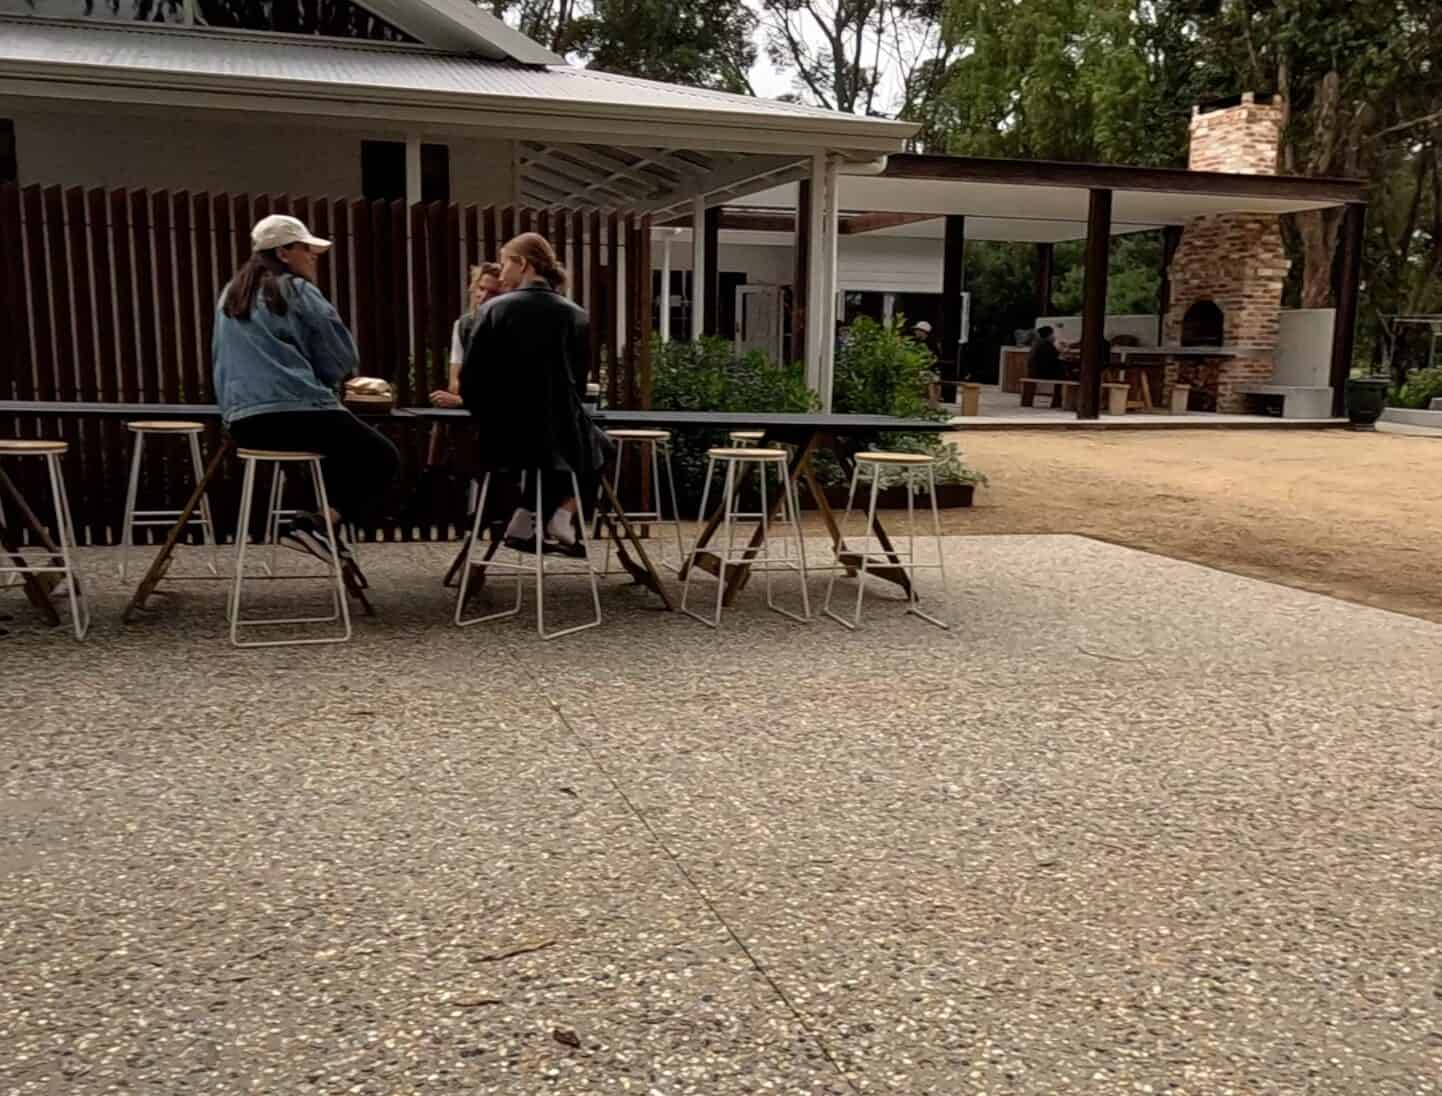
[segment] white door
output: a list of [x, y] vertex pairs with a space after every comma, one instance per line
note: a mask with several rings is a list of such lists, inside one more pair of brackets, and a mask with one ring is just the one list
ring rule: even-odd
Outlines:
[[736, 288], [734, 341], [737, 354], [743, 354], [756, 349], [765, 353], [772, 362], [780, 362], [781, 356], [783, 319], [782, 312], [782, 290], [780, 286], [744, 285]]

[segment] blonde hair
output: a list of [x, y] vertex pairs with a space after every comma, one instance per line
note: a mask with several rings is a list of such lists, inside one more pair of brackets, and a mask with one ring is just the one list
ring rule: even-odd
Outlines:
[[498, 263], [487, 261], [470, 267], [467, 289], [469, 293], [473, 293], [478, 287], [481, 279], [486, 276], [499, 277], [502, 268]]
[[568, 274], [560, 263], [552, 246], [546, 238], [537, 233], [529, 232], [515, 237], [506, 244], [502, 250], [528, 263], [540, 277], [544, 279], [553, 290], [559, 291], [567, 285]]

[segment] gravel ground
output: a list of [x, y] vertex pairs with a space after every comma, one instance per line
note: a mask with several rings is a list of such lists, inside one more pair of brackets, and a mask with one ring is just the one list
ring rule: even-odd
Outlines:
[[948, 512], [948, 531], [975, 534], [1080, 534], [1442, 622], [1442, 431], [1411, 434], [1332, 430], [1133, 430], [1101, 433], [964, 431], [953, 436], [971, 464], [988, 475], [991, 486], [977, 493], [976, 508]]
[[[226, 645], [218, 585], [176, 586], [150, 622], [121, 629], [119, 584], [98, 579], [96, 631], [85, 645], [40, 629], [15, 593], [0, 593], [0, 608], [19, 617], [0, 646], [0, 1092], [546, 1093], [1442, 1093], [1442, 690], [1442, 627], [1078, 537], [953, 537], [947, 544], [960, 629], [943, 634], [876, 597], [860, 633], [768, 615], [753, 588], [718, 633], [657, 611], [641, 592], [610, 584], [605, 628], [543, 645], [525, 622], [449, 628], [442, 546], [375, 546], [364, 556], [379, 611], [348, 646], [237, 652]], [[584, 611], [579, 584], [557, 581], [557, 610]]]

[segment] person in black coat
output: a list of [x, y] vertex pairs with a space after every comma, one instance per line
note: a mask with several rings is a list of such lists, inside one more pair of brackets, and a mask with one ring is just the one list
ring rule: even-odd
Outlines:
[[1049, 326], [1043, 326], [1036, 330], [1035, 337], [1028, 353], [1026, 375], [1033, 378], [1059, 380], [1066, 379], [1066, 369], [1054, 340], [1054, 330]]
[[[543, 538], [569, 549], [577, 545], [577, 503], [570, 477], [574, 471], [582, 493], [594, 492], [605, 455], [598, 433], [582, 405], [590, 362], [589, 322], [586, 311], [562, 295], [567, 276], [546, 238], [528, 232], [508, 242], [502, 250], [500, 280], [503, 294], [487, 302], [479, 311], [464, 358], [460, 380], [462, 403], [478, 424], [478, 457], [482, 466], [525, 473], [541, 470], [544, 511], [551, 516], [544, 523]], [[504, 533], [513, 547], [525, 548], [537, 534], [537, 516], [525, 505], [533, 499], [533, 482]]]

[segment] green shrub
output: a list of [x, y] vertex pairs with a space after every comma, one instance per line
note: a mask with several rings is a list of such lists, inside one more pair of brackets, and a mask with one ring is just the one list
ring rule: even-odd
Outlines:
[[1389, 401], [1393, 406], [1407, 408], [1427, 408], [1433, 398], [1442, 398], [1442, 366], [1412, 370], [1407, 373], [1405, 383], [1393, 389], [1389, 394]]
[[[653, 352], [653, 408], [672, 410], [804, 413], [819, 410], [819, 401], [807, 386], [802, 364], [776, 365], [759, 351], [737, 356], [731, 343], [718, 337], [692, 341], [655, 342]], [[906, 335], [903, 317], [883, 325], [864, 317], [855, 320], [837, 354], [833, 406], [836, 413], [877, 414], [937, 421], [947, 416], [929, 404], [929, 386], [936, 378], [934, 357], [924, 344]], [[671, 443], [680, 504], [689, 509], [699, 501], [706, 469], [706, 449], [727, 444], [725, 431], [677, 431]], [[937, 483], [986, 483], [985, 476], [964, 466], [959, 449], [934, 434], [884, 434], [880, 448], [931, 454], [937, 461]], [[844, 484], [845, 478], [830, 452], [819, 452], [812, 463], [824, 484]], [[883, 474], [883, 486], [899, 481], [896, 472]]]
[[849, 326], [847, 336], [836, 353], [833, 409], [838, 413], [883, 414], [909, 418], [938, 419], [945, 416], [929, 404], [929, 386], [938, 379], [934, 355], [924, 344], [908, 336], [903, 329], [904, 317], [898, 316], [888, 325], [863, 316], [858, 318]]
[[[807, 387], [801, 364], [775, 365], [760, 351], [737, 356], [730, 341], [708, 336], [694, 342], [657, 340], [653, 345], [653, 386], [652, 405], [655, 409], [698, 411], [812, 412], [820, 407], [814, 393]], [[708, 449], [728, 445], [726, 430], [688, 431], [673, 432], [672, 461], [681, 505], [688, 510], [698, 504], [704, 484]]]
[[[922, 343], [908, 336], [905, 318], [897, 315], [890, 324], [879, 323], [868, 317], [858, 317], [849, 327], [846, 339], [837, 352], [833, 406], [838, 413], [875, 414], [938, 421], [949, 416], [930, 404], [929, 388], [938, 378], [934, 354]], [[895, 434], [884, 435], [879, 447], [887, 450], [931, 454], [937, 462], [936, 482], [986, 484], [985, 476], [963, 464], [959, 447], [934, 434]], [[833, 461], [817, 461], [818, 470], [828, 482], [842, 482], [841, 470]], [[882, 487], [906, 481], [900, 469], [883, 469], [881, 475]]]

